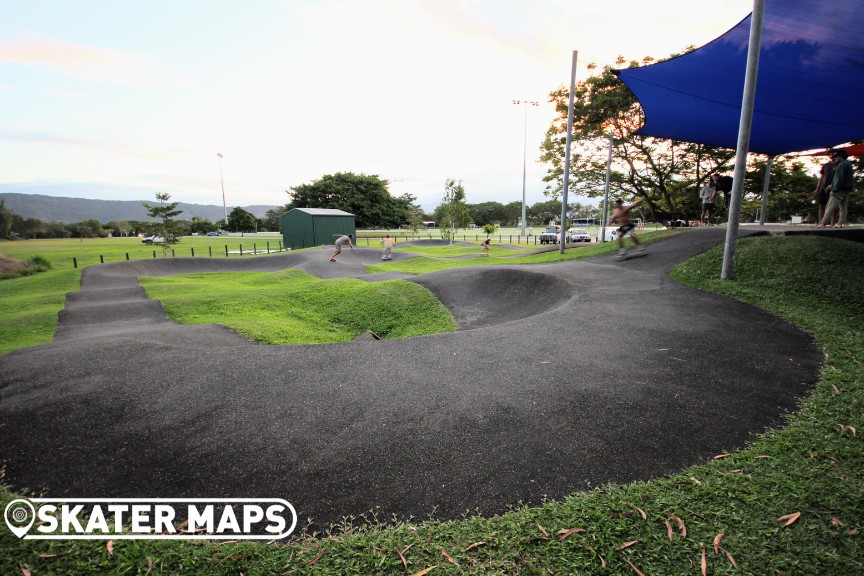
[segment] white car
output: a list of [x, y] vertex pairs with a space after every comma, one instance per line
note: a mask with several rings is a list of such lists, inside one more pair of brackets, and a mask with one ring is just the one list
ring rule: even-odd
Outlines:
[[150, 236], [142, 239], [142, 243], [147, 244], [164, 243], [165, 241], [164, 237], [160, 236]]
[[572, 243], [579, 242], [591, 242], [591, 237], [586, 230], [582, 229], [577, 229], [573, 228], [568, 231], [567, 237], [567, 241]]

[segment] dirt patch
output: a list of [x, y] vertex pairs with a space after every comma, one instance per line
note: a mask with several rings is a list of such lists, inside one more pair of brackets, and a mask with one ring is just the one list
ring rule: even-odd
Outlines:
[[16, 272], [25, 268], [29, 265], [27, 262], [9, 258], [1, 254], [0, 255], [0, 278], [7, 274]]

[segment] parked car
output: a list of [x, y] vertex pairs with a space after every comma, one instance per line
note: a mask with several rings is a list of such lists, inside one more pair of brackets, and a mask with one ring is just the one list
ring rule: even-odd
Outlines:
[[571, 228], [568, 232], [567, 237], [567, 242], [591, 242], [591, 237], [586, 230], [582, 229]]
[[540, 244], [558, 244], [559, 242], [560, 226], [548, 226], [539, 236]]
[[207, 236], [213, 237], [214, 236], [220, 236], [220, 233], [218, 232], [212, 231], [207, 233]]
[[149, 244], [164, 243], [165, 241], [164, 237], [160, 236], [154, 236], [156, 235], [152, 236], [151, 236], [143, 238], [142, 241], [145, 244]]

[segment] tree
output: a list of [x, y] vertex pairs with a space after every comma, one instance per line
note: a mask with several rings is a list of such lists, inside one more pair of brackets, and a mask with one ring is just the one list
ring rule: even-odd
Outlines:
[[216, 226], [208, 220], [195, 216], [193, 216], [190, 225], [190, 233], [196, 233], [200, 235], [205, 235], [210, 232], [213, 232], [217, 230]]
[[551, 221], [557, 222], [561, 216], [561, 200], [548, 200], [550, 201], [536, 203], [526, 209], [526, 221], [532, 225], [540, 225], [545, 226]]
[[11, 238], [13, 214], [9, 209], [5, 207], [5, 201], [0, 200], [0, 238], [10, 239]]
[[439, 224], [442, 229], [441, 233], [442, 237], [449, 238], [451, 247], [457, 229], [466, 227], [471, 220], [470, 210], [465, 202], [465, 192], [462, 183], [449, 178], [445, 183], [445, 190], [441, 205], [438, 206], [435, 211], [435, 219]]
[[506, 207], [498, 201], [488, 201], [477, 204], [469, 204], [468, 206], [471, 213], [472, 221], [479, 226], [483, 226], [487, 224], [505, 224], [508, 216]]
[[[638, 135], [634, 132], [643, 124], [644, 114], [636, 99], [626, 86], [606, 67], [600, 73], [577, 84], [574, 96], [573, 140], [570, 180], [571, 191], [581, 196], [598, 197], [603, 195], [610, 133], [614, 139], [613, 156], [610, 179], [610, 196], [628, 199], [633, 196], [641, 197], [652, 218], [659, 221], [674, 217], [685, 217], [695, 213], [698, 192], [712, 172], [731, 168], [735, 151], [703, 145]], [[541, 148], [541, 160], [548, 163], [546, 195], [555, 198], [560, 197], [563, 185], [563, 173], [569, 91], [562, 87], [550, 94], [550, 101], [555, 104], [559, 114], [550, 127]], [[616, 63], [619, 67], [627, 63], [620, 57]], [[645, 58], [642, 63], [650, 63], [653, 59]], [[628, 66], [634, 67], [639, 64], [631, 61]]]
[[262, 229], [270, 231], [280, 231], [281, 225], [281, 218], [287, 211], [287, 206], [282, 206], [267, 211], [262, 221]]
[[487, 238], [494, 234], [498, 229], [497, 225], [491, 223], [487, 223], [482, 226], [483, 233], [487, 235]]
[[396, 228], [408, 223], [410, 216], [410, 203], [404, 198], [393, 198], [387, 190], [388, 182], [375, 175], [356, 174], [348, 172], [326, 175], [319, 180], [294, 187], [288, 193], [293, 199], [286, 207], [288, 210], [296, 208], [321, 208], [338, 209], [354, 214], [356, 227]]
[[228, 224], [227, 229], [232, 232], [239, 232], [243, 233], [256, 231], [257, 221], [253, 214], [239, 207], [235, 207], [229, 214], [228, 219]]
[[153, 205], [142, 203], [147, 210], [149, 217], [162, 221], [157, 224], [160, 235], [164, 237], [163, 250], [163, 255], [167, 255], [169, 245], [177, 243], [179, 240], [177, 236], [177, 224], [174, 218], [183, 212], [177, 209], [178, 202], [169, 203], [171, 196], [166, 193], [156, 193], [155, 196], [159, 204]]

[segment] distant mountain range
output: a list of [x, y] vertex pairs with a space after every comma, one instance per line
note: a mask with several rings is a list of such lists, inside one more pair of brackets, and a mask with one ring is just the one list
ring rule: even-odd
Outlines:
[[[58, 197], [38, 194], [0, 193], [0, 200], [7, 209], [24, 218], [36, 218], [44, 222], [53, 222], [72, 223], [95, 219], [103, 223], [115, 221], [151, 221], [143, 202], [153, 205], [155, 201], [127, 201]], [[214, 223], [225, 218], [224, 206], [179, 203], [177, 209], [184, 211], [175, 219], [191, 221], [194, 216]], [[279, 207], [266, 205], [254, 205], [241, 207], [258, 218], [263, 218], [267, 211]], [[228, 207], [229, 214], [234, 207]]]

